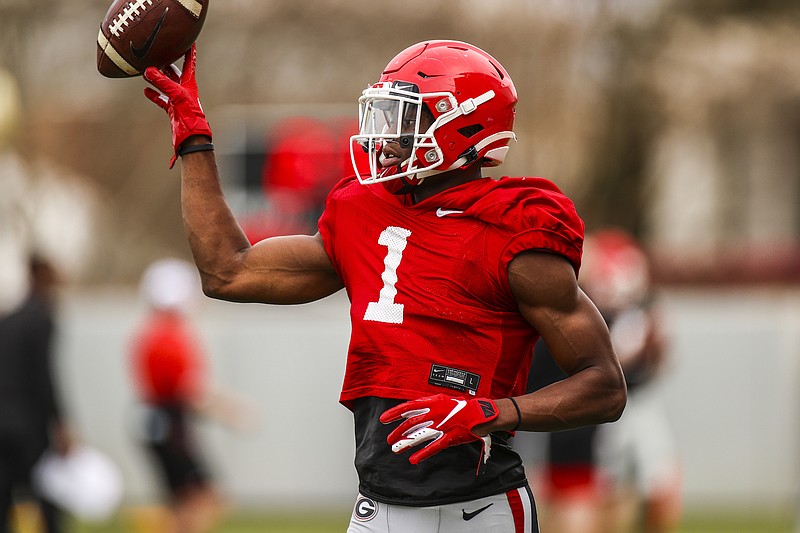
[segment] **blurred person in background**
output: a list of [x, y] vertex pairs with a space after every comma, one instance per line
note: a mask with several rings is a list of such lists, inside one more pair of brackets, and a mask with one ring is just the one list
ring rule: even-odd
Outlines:
[[18, 497], [37, 500], [42, 529], [47, 533], [63, 532], [62, 511], [41, 495], [34, 492], [33, 475], [36, 464], [48, 448], [66, 456], [73, 445], [71, 431], [66, 421], [54, 377], [53, 345], [56, 328], [55, 310], [58, 275], [54, 267], [41, 257], [31, 257], [29, 263], [29, 289], [27, 297], [18, 307], [0, 316], [0, 533], [8, 532], [11, 525], [13, 504]]
[[[664, 368], [665, 345], [658, 319], [652, 310], [653, 299], [648, 260], [638, 243], [624, 230], [610, 228], [587, 235], [579, 284], [598, 307], [609, 327], [614, 348], [620, 359], [629, 393], [628, 404], [620, 420], [611, 424], [547, 433], [545, 441], [545, 458], [535, 477], [543, 504], [542, 522], [548, 530], [570, 533], [667, 533], [676, 530], [681, 516], [681, 474], [669, 427], [658, 399], [657, 380]], [[528, 389], [534, 392], [567, 377], [553, 359], [545, 342], [539, 341], [535, 348]]]
[[280, 120], [269, 129], [264, 145], [264, 160], [261, 168], [260, 185], [264, 200], [263, 206], [240, 216], [240, 223], [251, 244], [272, 236], [308, 233], [314, 231], [319, 217], [323, 210], [327, 194], [342, 176], [353, 171], [350, 160], [349, 141], [351, 135], [358, 132], [358, 121], [352, 117], [320, 118], [302, 115], [293, 115]]
[[196, 415], [210, 416], [234, 427], [240, 427], [241, 412], [229, 396], [210, 386], [200, 338], [190, 323], [188, 314], [202, 292], [196, 270], [192, 264], [178, 259], [161, 259], [148, 266], [141, 279], [140, 292], [148, 307], [148, 314], [134, 335], [131, 353], [131, 367], [143, 408], [142, 427], [136, 428], [148, 456], [152, 459], [167, 495], [169, 514], [162, 531], [178, 533], [201, 533], [212, 530], [221, 518], [224, 506], [191, 422]]
[[670, 426], [660, 397], [659, 384], [665, 368], [666, 347], [663, 331], [656, 311], [648, 257], [635, 239], [622, 229], [610, 228], [587, 234], [584, 252], [584, 263], [579, 282], [586, 293], [595, 303], [608, 324], [614, 348], [620, 359], [629, 393], [628, 405], [622, 417], [616, 422], [597, 429], [595, 454], [605, 482], [609, 482], [606, 525], [608, 533], [635, 531], [645, 533], [666, 533], [675, 531], [680, 522], [682, 511], [682, 473]]
[[[543, 531], [567, 533], [613, 533], [605, 529], [607, 486], [602, 472], [597, 463], [596, 438], [599, 426], [591, 425], [579, 428], [545, 433], [542, 438], [533, 442], [523, 441], [514, 444], [523, 453], [527, 452], [523, 447], [532, 446], [544, 447], [537, 456], [541, 458], [529, 467], [538, 498], [541, 503], [541, 522]], [[527, 388], [529, 394], [566, 378], [567, 374], [558, 366], [545, 342], [540, 340], [536, 345]]]
[[[359, 101], [361, 126], [351, 145], [356, 176], [344, 177], [329, 193], [317, 234], [268, 238], [251, 246], [231, 212], [221, 190], [209, 125], [200, 106], [195, 78], [196, 48], [187, 53], [181, 75], [174, 69], [147, 69], [144, 78], [162, 92], [147, 87], [146, 96], [169, 113], [175, 158], [182, 157], [182, 207], [186, 233], [207, 294], [224, 300], [278, 304], [307, 303], [346, 289], [350, 301], [351, 339], [340, 402], [353, 412], [359, 491], [348, 531], [352, 533], [422, 533], [438, 531], [514, 533], [539, 531], [535, 507], [521, 459], [508, 443], [516, 430], [549, 431], [617, 420], [624, 407], [626, 394], [623, 376], [602, 317], [577, 284], [584, 227], [570, 200], [551, 182], [542, 178], [484, 178], [482, 169], [503, 163], [511, 139], [517, 95], [509, 74], [492, 56], [471, 44], [453, 41], [429, 41], [412, 45], [390, 61], [377, 83], [365, 89]], [[524, 394], [532, 347], [541, 334], [569, 377], [531, 395]], [[310, 450], [325, 449], [325, 434], [306, 444]], [[308, 420], [298, 412], [298, 424], [314, 424], [313, 412]], [[368, 156], [364, 167], [357, 166], [357, 153]]]

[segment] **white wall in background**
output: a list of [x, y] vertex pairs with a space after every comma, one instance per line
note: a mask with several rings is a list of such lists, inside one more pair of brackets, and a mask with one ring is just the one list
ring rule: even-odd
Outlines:
[[[664, 400], [684, 462], [686, 505], [786, 505], [792, 503], [797, 489], [800, 370], [800, 290], [699, 290], [665, 291], [661, 300], [666, 329], [671, 333], [671, 366], [663, 383]], [[213, 469], [236, 505], [259, 507], [333, 507], [348, 511], [356, 492], [353, 453], [352, 421], [349, 412], [337, 402], [350, 330], [346, 296], [341, 294], [313, 304], [286, 307], [208, 302], [194, 316], [206, 342], [215, 381], [254, 401], [260, 411], [260, 426], [250, 434], [235, 434], [210, 421], [200, 427]], [[127, 369], [128, 339], [145, 311], [133, 292], [104, 291], [66, 295], [63, 305], [59, 355], [64, 394], [79, 431], [86, 440], [109, 453], [123, 469], [129, 501], [153, 501], [156, 485], [147, 460], [131, 439], [130, 425], [135, 400]]]

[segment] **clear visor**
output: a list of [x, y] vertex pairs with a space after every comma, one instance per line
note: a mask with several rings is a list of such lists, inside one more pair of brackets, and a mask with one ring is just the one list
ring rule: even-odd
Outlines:
[[417, 133], [417, 126], [419, 119], [421, 106], [417, 103], [398, 99], [371, 99], [363, 103], [362, 121], [360, 131], [362, 135], [374, 138], [397, 139], [405, 134], [413, 136]]
[[[360, 132], [351, 138], [351, 158], [357, 175], [362, 183], [374, 183], [416, 174], [422, 171], [428, 170], [440, 162], [440, 153], [433, 137], [432, 131], [420, 131], [423, 105], [422, 98], [415, 87], [408, 84], [401, 86], [402, 81], [392, 84], [377, 84], [364, 91], [359, 101]], [[397, 142], [400, 149], [409, 155], [403, 161], [384, 166], [387, 160], [382, 155], [383, 148], [389, 143]], [[421, 161], [417, 159], [419, 149], [432, 150], [436, 156], [429, 161]], [[366, 154], [366, 158], [356, 156], [357, 149]]]

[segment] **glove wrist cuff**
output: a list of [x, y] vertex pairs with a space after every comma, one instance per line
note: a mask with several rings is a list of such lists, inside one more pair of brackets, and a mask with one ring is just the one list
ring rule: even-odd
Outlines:
[[180, 146], [176, 152], [178, 156], [183, 156], [190, 153], [204, 151], [213, 151], [215, 146], [211, 143], [203, 143], [205, 144], [200, 144], [185, 146]]

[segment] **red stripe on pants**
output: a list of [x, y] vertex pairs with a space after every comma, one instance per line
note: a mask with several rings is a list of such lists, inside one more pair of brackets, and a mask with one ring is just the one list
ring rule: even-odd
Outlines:
[[518, 490], [513, 490], [506, 493], [506, 494], [508, 500], [515, 526], [515, 533], [524, 533], [525, 513], [522, 501], [520, 496]]

